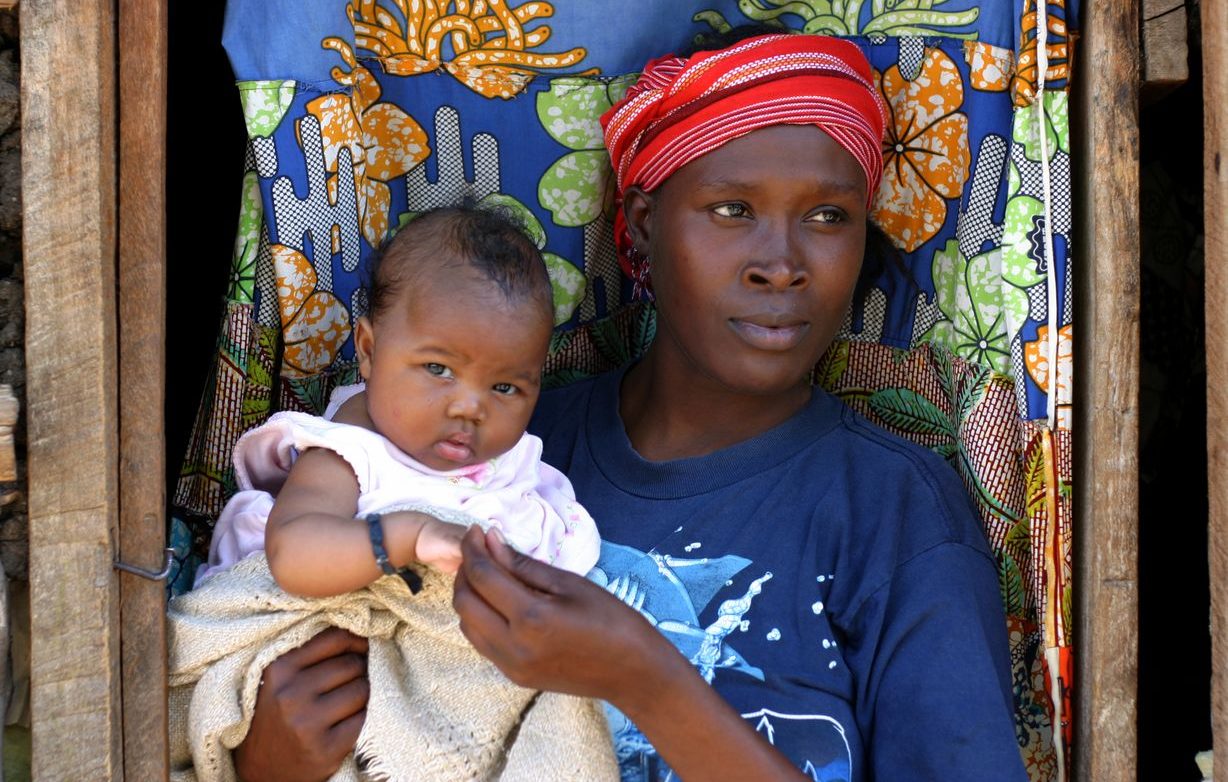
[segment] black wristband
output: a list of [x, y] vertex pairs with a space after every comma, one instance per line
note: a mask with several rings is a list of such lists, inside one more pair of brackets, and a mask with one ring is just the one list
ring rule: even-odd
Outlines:
[[365, 518], [367, 525], [370, 540], [376, 562], [384, 573], [388, 575], [396, 574], [397, 570], [390, 562], [383, 541], [384, 537], [380, 513], [370, 513]]
[[395, 568], [389, 560], [387, 551], [383, 542], [384, 537], [381, 513], [370, 513], [365, 518], [373, 553], [377, 564], [385, 575], [399, 575], [405, 582], [412, 593], [417, 594], [422, 586], [421, 578], [412, 570], [407, 567]]

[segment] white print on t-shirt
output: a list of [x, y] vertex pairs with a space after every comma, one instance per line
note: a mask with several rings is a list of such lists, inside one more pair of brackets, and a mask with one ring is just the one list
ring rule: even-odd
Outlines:
[[[843, 726], [835, 719], [825, 715], [805, 715], [785, 714], [766, 709], [762, 709], [755, 712], [742, 714], [742, 718], [755, 723], [757, 731], [765, 736], [770, 743], [779, 747], [790, 738], [790, 734], [803, 726], [810, 735], [818, 728], [824, 738], [838, 737], [840, 742], [824, 741], [825, 754], [820, 749], [820, 756], [808, 759], [801, 771], [817, 782], [844, 782], [852, 778], [852, 755]], [[814, 746], [813, 734], [806, 737], [810, 746]]]
[[[698, 616], [734, 576], [751, 564], [750, 560], [732, 554], [716, 558], [683, 559], [603, 541], [599, 562], [588, 577], [646, 617], [691, 661], [710, 684], [721, 671], [734, 671], [764, 681], [763, 671], [746, 660], [729, 643], [730, 635], [750, 629], [745, 615], [773, 576], [769, 571], [752, 581], [743, 595], [719, 603], [716, 620], [704, 628]], [[802, 770], [817, 782], [848, 782], [851, 769], [851, 753], [843, 727], [833, 718], [822, 715], [791, 715], [763, 709], [743, 717], [752, 721], [765, 738], [801, 764]], [[615, 708], [605, 706], [623, 782], [662, 782], [676, 777], [636, 726]]]

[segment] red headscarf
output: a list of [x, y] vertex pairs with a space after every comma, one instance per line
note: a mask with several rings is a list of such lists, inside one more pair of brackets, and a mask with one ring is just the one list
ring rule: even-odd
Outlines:
[[[849, 152], [863, 168], [867, 181], [867, 205], [873, 200], [883, 169], [881, 142], [886, 119], [885, 110], [875, 88], [868, 61], [856, 44], [837, 38], [810, 35], [772, 34], [747, 39], [722, 50], [698, 52], [688, 60], [671, 55], [650, 61], [624, 98], [600, 118], [616, 178], [618, 206], [626, 188], [635, 185], [651, 192], [682, 166], [732, 140], [764, 127], [783, 124], [816, 125]], [[646, 286], [646, 267], [635, 258], [621, 208], [615, 212], [615, 237], [620, 263], [639, 289]]]

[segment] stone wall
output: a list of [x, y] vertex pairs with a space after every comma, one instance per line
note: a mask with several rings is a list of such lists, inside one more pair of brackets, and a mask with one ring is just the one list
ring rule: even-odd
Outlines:
[[[18, 25], [16, 10], [0, 11], [0, 384], [12, 387], [24, 411], [25, 387], [23, 273], [21, 242], [21, 187]], [[14, 499], [0, 506], [0, 561], [8, 578], [24, 581], [27, 577], [27, 521], [24, 486], [25, 474], [25, 429], [19, 417], [15, 433], [18, 473], [18, 490], [14, 493], [2, 492]]]

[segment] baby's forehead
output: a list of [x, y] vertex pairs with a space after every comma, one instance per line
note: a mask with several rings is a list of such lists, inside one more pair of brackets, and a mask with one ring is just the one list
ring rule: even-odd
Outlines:
[[418, 246], [384, 259], [390, 276], [397, 280], [397, 299], [454, 295], [461, 292], [471, 295], [477, 294], [504, 295], [499, 283], [483, 270], [477, 260], [465, 256], [453, 248]]

